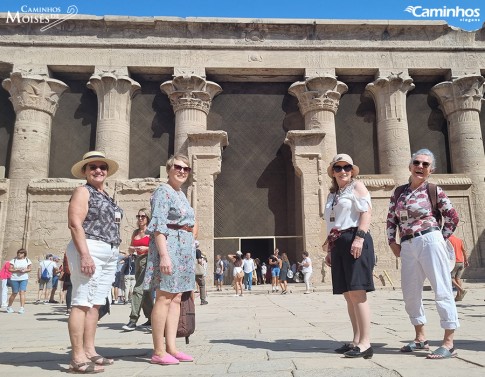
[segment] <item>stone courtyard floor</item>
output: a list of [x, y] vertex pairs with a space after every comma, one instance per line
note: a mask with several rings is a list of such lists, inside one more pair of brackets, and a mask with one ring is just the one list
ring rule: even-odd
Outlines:
[[[190, 344], [185, 345], [183, 340], [179, 340], [180, 349], [194, 356], [196, 362], [170, 366], [151, 365], [149, 361], [152, 349], [151, 334], [140, 329], [125, 333], [120, 327], [128, 321], [129, 305], [112, 306], [111, 314], [100, 320], [96, 341], [99, 354], [115, 358], [115, 364], [106, 368], [102, 376], [255, 376], [259, 377], [360, 376], [396, 376], [417, 377], [450, 376], [485, 377], [485, 283], [465, 283], [468, 293], [464, 301], [457, 303], [461, 324], [456, 336], [457, 358], [445, 360], [427, 360], [424, 352], [405, 354], [399, 352], [399, 348], [413, 339], [414, 333], [405, 312], [400, 290], [380, 289], [369, 295], [372, 312], [372, 342], [375, 352], [373, 359], [346, 359], [332, 350], [350, 340], [351, 330], [343, 297], [332, 295], [328, 287], [316, 287], [314, 293], [305, 296], [303, 284], [290, 285], [292, 292], [286, 295], [267, 293], [268, 286], [258, 286], [242, 297], [235, 297], [234, 292], [226, 288], [223, 292], [209, 291], [208, 305], [196, 307], [196, 331], [190, 338]], [[24, 314], [0, 312], [0, 376], [52, 376], [66, 372], [69, 362], [69, 341], [64, 306], [28, 303]], [[442, 335], [431, 291], [424, 291], [424, 301], [428, 317], [427, 333], [432, 349], [439, 346]], [[138, 324], [146, 322], [142, 315]]]

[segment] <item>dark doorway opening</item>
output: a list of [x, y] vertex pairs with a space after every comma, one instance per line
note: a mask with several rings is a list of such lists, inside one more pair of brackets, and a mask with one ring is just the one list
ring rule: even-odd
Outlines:
[[240, 239], [241, 250], [243, 254], [250, 252], [253, 259], [259, 258], [261, 262], [267, 262], [269, 256], [273, 253], [274, 249], [274, 238], [253, 238], [251, 239]]

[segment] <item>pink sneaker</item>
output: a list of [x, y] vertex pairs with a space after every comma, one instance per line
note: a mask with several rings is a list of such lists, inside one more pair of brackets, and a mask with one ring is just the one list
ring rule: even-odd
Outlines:
[[155, 364], [166, 365], [174, 365], [179, 364], [179, 360], [171, 355], [167, 353], [162, 357], [154, 354], [151, 358], [151, 363]]
[[194, 360], [193, 357], [182, 352], [179, 352], [173, 355], [172, 356], [176, 359], [181, 362], [191, 362]]

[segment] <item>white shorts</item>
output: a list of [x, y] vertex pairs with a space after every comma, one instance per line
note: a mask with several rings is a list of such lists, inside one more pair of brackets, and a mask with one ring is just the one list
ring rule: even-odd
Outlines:
[[119, 252], [119, 248], [111, 245], [102, 241], [88, 239], [86, 240], [89, 252], [96, 266], [95, 273], [90, 277], [81, 273], [80, 256], [72, 240], [67, 247], [67, 256], [71, 273], [72, 291], [72, 306], [94, 307], [94, 305], [104, 305], [111, 290], [112, 284], [114, 282]]
[[236, 276], [239, 272], [243, 272], [243, 268], [241, 267], [234, 267], [233, 272], [233, 277], [237, 277]]

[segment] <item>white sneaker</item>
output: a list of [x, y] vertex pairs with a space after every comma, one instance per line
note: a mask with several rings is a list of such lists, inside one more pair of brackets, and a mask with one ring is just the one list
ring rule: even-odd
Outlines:
[[19, 314], [24, 314], [25, 312], [25, 311], [24, 307], [20, 307], [18, 311]]
[[12, 307], [8, 306], [6, 309], [6, 312], [9, 313], [14, 313], [14, 309]]

